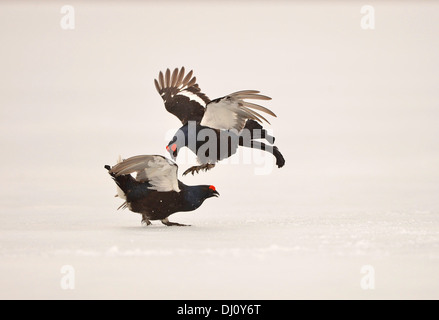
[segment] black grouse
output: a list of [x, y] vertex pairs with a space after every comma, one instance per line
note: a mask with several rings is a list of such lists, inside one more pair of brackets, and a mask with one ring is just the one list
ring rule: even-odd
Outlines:
[[[117, 185], [118, 189], [118, 196], [126, 200], [118, 209], [128, 207], [131, 211], [142, 214], [142, 222], [151, 225], [150, 220], [161, 220], [162, 223], [168, 226], [185, 226], [185, 225], [169, 221], [168, 218], [173, 213], [184, 211], [192, 211], [200, 207], [207, 198], [220, 196], [213, 185], [204, 185], [190, 186], [186, 185], [177, 179], [177, 174], [178, 166], [170, 160], [160, 155], [139, 155], [124, 160], [112, 167], [106, 165], [105, 167]], [[134, 172], [137, 176], [133, 177]]]
[[278, 168], [284, 166], [285, 162], [284, 158], [276, 146], [266, 145], [256, 139], [264, 139], [270, 143], [274, 143], [274, 138], [268, 134], [261, 124], [263, 120], [269, 123], [262, 115], [255, 110], [261, 111], [276, 117], [272, 111], [260, 105], [246, 101], [244, 99], [270, 100], [271, 98], [261, 94], [255, 90], [247, 90], [239, 91], [217, 99], [211, 100], [200, 90], [192, 71], [186, 74], [184, 66], [180, 70], [176, 68], [172, 73], [168, 68], [165, 73], [160, 72], [158, 78], [154, 81], [157, 90], [164, 101], [166, 110], [178, 117], [183, 125], [177, 132], [166, 148], [175, 161], [180, 148], [187, 147], [197, 155], [197, 160], [201, 165], [192, 167], [185, 171], [183, 175], [213, 168], [217, 161], [227, 158], [236, 153], [239, 146], [249, 147], [266, 151], [274, 155]]

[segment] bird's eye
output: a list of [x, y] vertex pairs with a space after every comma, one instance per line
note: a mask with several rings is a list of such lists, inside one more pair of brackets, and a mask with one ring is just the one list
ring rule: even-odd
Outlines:
[[174, 143], [171, 147], [171, 149], [174, 153], [176, 151], [177, 147], [176, 143], [175, 145]]

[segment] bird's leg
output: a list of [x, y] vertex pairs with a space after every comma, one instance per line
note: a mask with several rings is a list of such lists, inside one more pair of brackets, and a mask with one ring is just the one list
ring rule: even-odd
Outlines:
[[248, 129], [250, 134], [250, 138], [251, 140], [258, 139], [264, 139], [272, 145], [275, 141], [275, 137], [268, 134], [266, 130], [262, 127], [262, 125], [257, 122], [253, 120], [247, 120], [246, 124], [244, 129]]
[[168, 218], [164, 218], [166, 219], [162, 219], [161, 222], [167, 226], [189, 226], [191, 225], [187, 225], [174, 222], [170, 222]]
[[276, 164], [279, 168], [283, 167], [285, 163], [285, 159], [276, 146], [272, 146], [264, 144], [263, 142], [255, 141], [247, 141], [244, 139], [239, 141], [239, 145], [256, 149], [266, 151], [272, 154], [273, 154], [276, 159]]
[[197, 166], [193, 166], [186, 170], [183, 174], [183, 175], [187, 175], [188, 173], [192, 173], [193, 176], [194, 174], [194, 172], [199, 173], [200, 169], [201, 170], [207, 171], [215, 167], [215, 164], [208, 163]]
[[142, 219], [141, 223], [144, 224], [148, 225], [147, 226], [151, 225], [151, 223], [148, 219], [146, 215], [142, 215]]

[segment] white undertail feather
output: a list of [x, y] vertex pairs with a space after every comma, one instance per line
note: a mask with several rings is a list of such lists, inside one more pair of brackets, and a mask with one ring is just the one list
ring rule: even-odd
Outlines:
[[[126, 196], [122, 189], [116, 184], [117, 195], [116, 193], [115, 197], [120, 197], [122, 199], [126, 200]], [[128, 207], [127, 201], [124, 201], [117, 209], [117, 210], [122, 209], [124, 209]], [[121, 155], [119, 155], [118, 158], [117, 163], [121, 163], [123, 161], [121, 157]]]
[[[116, 193], [115, 197], [119, 197], [125, 200], [126, 200], [126, 196], [122, 189], [117, 185], [116, 184], [117, 194]], [[123, 161], [121, 155], [119, 155], [117, 161], [118, 164], [122, 162]], [[123, 202], [125, 203], [121, 205], [118, 209], [119, 209], [124, 205], [126, 205], [126, 202]]]
[[118, 186], [116, 186], [117, 190], [117, 195], [116, 193], [115, 197], [119, 197], [125, 200], [126, 200], [126, 196], [122, 189]]

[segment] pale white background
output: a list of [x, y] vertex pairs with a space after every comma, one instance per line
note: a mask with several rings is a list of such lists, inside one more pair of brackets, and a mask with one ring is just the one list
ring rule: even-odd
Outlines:
[[[429, 2], [406, 1], [277, 2], [161, 2], [3, 1], [0, 5], [0, 142], [1, 154], [0, 235], [0, 298], [5, 299], [137, 298], [146, 299], [439, 299], [439, 62], [439, 5]], [[179, 121], [165, 110], [152, 82], [161, 69], [183, 66], [194, 71], [202, 90], [212, 99], [241, 89], [258, 89], [274, 99], [265, 104], [278, 115], [267, 128], [271, 128], [286, 159], [285, 167], [264, 175], [255, 175], [256, 164], [220, 165], [210, 172], [181, 178], [187, 184], [214, 184], [222, 197], [210, 199], [196, 212], [174, 214], [171, 220], [193, 225], [186, 228], [170, 228], [156, 222], [150, 227], [141, 226], [139, 215], [126, 211], [116, 211], [122, 200], [114, 198], [115, 186], [102, 166], [115, 164], [118, 155], [164, 154], [169, 132], [179, 127]], [[75, 30], [62, 30], [60, 8], [67, 3], [75, 8]], [[367, 3], [375, 8], [375, 30], [362, 30], [360, 8]], [[363, 290], [360, 285], [364, 264], [375, 269], [375, 290]], [[60, 286], [64, 264], [75, 269], [75, 290], [63, 290]], [[189, 165], [181, 157], [180, 170]]]

